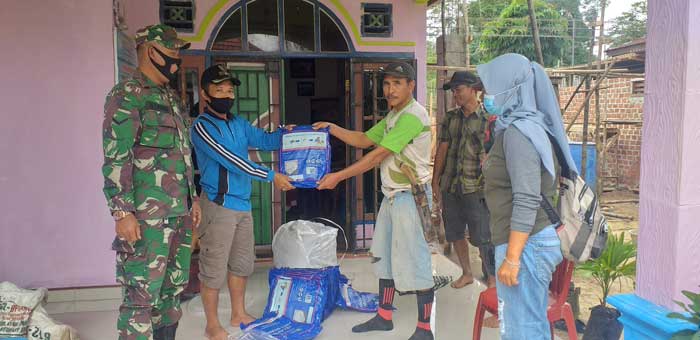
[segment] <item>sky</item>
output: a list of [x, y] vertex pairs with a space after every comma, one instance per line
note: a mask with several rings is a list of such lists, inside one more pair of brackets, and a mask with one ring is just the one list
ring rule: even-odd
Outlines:
[[606, 9], [606, 21], [613, 19], [620, 15], [631, 8], [631, 4], [637, 0], [610, 0]]
[[[614, 19], [619, 16], [624, 12], [631, 10], [631, 4], [639, 0], [609, 0], [606, 9], [605, 17], [606, 27], [606, 33], [609, 33], [610, 26], [610, 22]], [[594, 54], [598, 54], [598, 46], [596, 45], [593, 50]], [[604, 52], [608, 45], [605, 45], [603, 50]], [[603, 58], [606, 58], [605, 54]]]

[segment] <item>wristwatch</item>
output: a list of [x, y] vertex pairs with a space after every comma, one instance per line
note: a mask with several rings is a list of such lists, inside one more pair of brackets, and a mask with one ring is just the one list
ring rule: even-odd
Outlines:
[[126, 211], [114, 211], [112, 214], [113, 217], [115, 221], [120, 221], [120, 220], [133, 213]]

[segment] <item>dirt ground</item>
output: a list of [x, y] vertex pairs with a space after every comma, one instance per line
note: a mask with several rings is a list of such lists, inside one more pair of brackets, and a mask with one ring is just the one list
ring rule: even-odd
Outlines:
[[[629, 216], [631, 220], [616, 218], [608, 216], [609, 228], [613, 234], [625, 233], [625, 239], [633, 239], [636, 243], [636, 237], [639, 227], [638, 194], [630, 191], [615, 191], [603, 193], [602, 202], [603, 212], [606, 212], [624, 216]], [[591, 308], [599, 304], [602, 293], [596, 282], [589, 276], [586, 273], [575, 271], [573, 280], [575, 287], [580, 288], [579, 305], [579, 314], [575, 317], [587, 324], [589, 317]], [[622, 279], [612, 288], [611, 295], [623, 293], [629, 293], [634, 291], [634, 278]], [[480, 268], [481, 266], [477, 249], [470, 246], [470, 256], [474, 273], [480, 276]], [[605, 204], [607, 202], [620, 200], [636, 200], [636, 202], [611, 204]], [[568, 338], [566, 332], [557, 330], [556, 333], [559, 338], [564, 339]], [[449, 257], [458, 264], [458, 261], [453, 251]], [[583, 334], [579, 334], [580, 340]]]

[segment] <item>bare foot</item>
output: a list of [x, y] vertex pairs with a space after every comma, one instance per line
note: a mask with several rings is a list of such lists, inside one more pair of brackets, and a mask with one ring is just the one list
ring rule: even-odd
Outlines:
[[245, 313], [241, 315], [232, 315], [231, 321], [231, 325], [234, 327], [240, 327], [241, 324], [246, 325], [250, 324], [251, 323], [257, 319], [255, 318], [250, 315], [246, 313]]
[[472, 275], [462, 275], [459, 279], [451, 283], [451, 287], [457, 289], [459, 289], [471, 284], [475, 281]]
[[223, 327], [219, 326], [215, 327], [207, 327], [205, 331], [205, 335], [207, 339], [212, 340], [227, 340], [229, 335]]
[[498, 328], [500, 327], [500, 323], [497, 316], [495, 315], [493, 315], [484, 319], [483, 326], [487, 328]]
[[491, 288], [496, 287], [496, 278], [493, 276], [489, 276], [486, 283], [488, 288]]

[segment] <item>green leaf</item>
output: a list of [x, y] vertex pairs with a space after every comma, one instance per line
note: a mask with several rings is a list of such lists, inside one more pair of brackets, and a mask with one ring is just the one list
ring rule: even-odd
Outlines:
[[700, 294], [692, 293], [694, 292], [686, 291], [684, 290], [683, 292], [682, 290], [682, 294], [686, 296], [691, 302], [696, 303], [700, 303]]
[[697, 314], [700, 314], [700, 294], [698, 294], [688, 291], [682, 291], [682, 294], [686, 296], [692, 303], [688, 306]]
[[674, 301], [677, 305], [684, 309], [686, 312], [691, 313], [693, 312], [683, 303], [678, 301]]
[[609, 236], [606, 247], [600, 257], [582, 264], [578, 266], [577, 270], [591, 275], [599, 285], [602, 293], [602, 301], [606, 300], [611, 288], [616, 283], [618, 283], [621, 278], [634, 276], [636, 269], [636, 262], [634, 259], [636, 255], [636, 246], [631, 242], [625, 241], [625, 233], [617, 235], [613, 234]]

